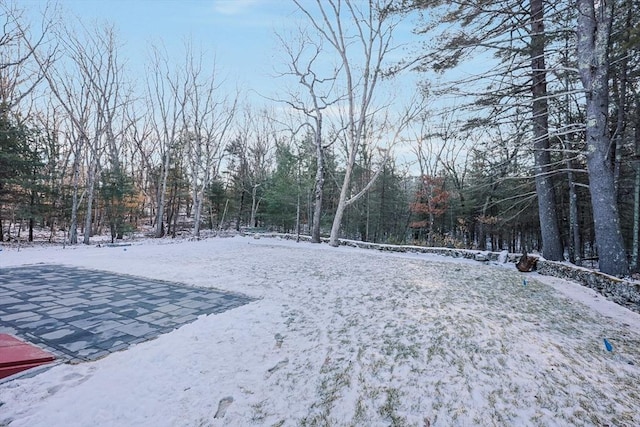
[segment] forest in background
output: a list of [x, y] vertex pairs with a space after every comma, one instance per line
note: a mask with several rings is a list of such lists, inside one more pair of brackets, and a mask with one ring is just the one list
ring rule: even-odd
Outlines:
[[[131, 77], [114, 27], [72, 26], [53, 4], [37, 23], [28, 21], [19, 2], [1, 1], [4, 35], [0, 40], [0, 240], [34, 240], [34, 230], [49, 230], [50, 241], [62, 231], [68, 244], [89, 243], [92, 235], [108, 233], [114, 241], [141, 229], [157, 237], [188, 233], [197, 239], [202, 229], [268, 230], [310, 234], [316, 242], [324, 235], [378, 242], [499, 250], [541, 252], [547, 259], [567, 259], [577, 264], [598, 257], [601, 271], [621, 275], [637, 270], [640, 229], [640, 123], [639, 52], [640, 4], [637, 0], [548, 2], [544, 1], [399, 1], [293, 0], [307, 26], [292, 36], [278, 35], [283, 54], [279, 77], [291, 84], [266, 105], [251, 105], [240, 91], [229, 88], [217, 69], [203, 65], [202, 53], [186, 42], [183, 62], [173, 63], [161, 46], [151, 46], [144, 76]], [[410, 17], [421, 16], [415, 33], [424, 40], [421, 50], [398, 60], [393, 30]], [[408, 98], [392, 97], [394, 83], [406, 78], [407, 73], [421, 73], [424, 79]], [[442, 78], [469, 63], [475, 72], [453, 79]], [[409, 153], [411, 164], [399, 161], [398, 152]], [[438, 102], [455, 97], [454, 105]]]

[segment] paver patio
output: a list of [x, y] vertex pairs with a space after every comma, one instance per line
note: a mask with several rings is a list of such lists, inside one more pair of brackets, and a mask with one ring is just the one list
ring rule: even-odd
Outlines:
[[197, 288], [170, 282], [69, 266], [41, 264], [21, 267], [0, 269], [0, 333], [12, 334], [52, 352], [65, 361], [83, 361], [94, 360], [137, 343], [149, 340], [193, 321], [200, 315], [224, 312], [252, 301], [250, 297], [211, 289]]

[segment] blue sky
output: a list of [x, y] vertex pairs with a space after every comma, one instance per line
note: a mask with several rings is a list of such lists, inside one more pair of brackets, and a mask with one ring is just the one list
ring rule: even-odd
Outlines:
[[[286, 87], [299, 87], [293, 79], [274, 78], [277, 72], [284, 69], [282, 49], [276, 35], [276, 31], [284, 36], [296, 32], [298, 26], [310, 25], [301, 16], [292, 0], [55, 0], [65, 12], [63, 16], [64, 21], [72, 24], [77, 20], [88, 28], [107, 22], [114, 24], [122, 46], [120, 57], [125, 58], [139, 89], [145, 84], [145, 65], [149, 59], [150, 45], [164, 45], [175, 65], [183, 65], [185, 60], [184, 47], [186, 40], [191, 40], [196, 53], [201, 49], [212, 64], [214, 57], [219, 74], [226, 78], [228, 87], [239, 87], [242, 91], [240, 102], [250, 104], [255, 108], [278, 105], [268, 99], [288, 99]], [[416, 90], [416, 82], [426, 77], [416, 73], [406, 73], [392, 82], [384, 81], [385, 93], [379, 92], [382, 103], [393, 99], [399, 110]], [[412, 44], [415, 49], [421, 38], [413, 33], [416, 23], [412, 18], [401, 22], [394, 32], [397, 42]], [[16, 0], [18, 5], [25, 7], [33, 19], [37, 21], [37, 12], [46, 5], [46, 0]], [[411, 48], [392, 52], [393, 60], [400, 60], [410, 55]], [[315, 4], [315, 0], [302, 0], [311, 7]], [[331, 54], [325, 60], [331, 61]], [[432, 100], [433, 106], [439, 100]]]
[[[291, 24], [295, 5], [287, 0], [57, 0], [64, 12], [64, 20], [71, 21], [77, 19], [89, 28], [98, 23], [109, 22], [114, 24], [123, 47], [123, 54], [134, 73], [142, 73], [147, 59], [150, 44], [164, 44], [172, 57], [178, 64], [184, 61], [183, 49], [185, 40], [191, 39], [195, 48], [203, 51], [208, 58], [215, 58], [217, 68], [227, 79], [245, 89], [269, 88], [273, 86], [274, 60], [278, 55], [278, 44], [273, 34]], [[28, 0], [21, 4], [28, 8], [31, 14], [44, 7], [44, 0]]]
[[[292, 0], [56, 0], [64, 11], [64, 20], [71, 23], [76, 19], [89, 28], [98, 23], [109, 22], [114, 24], [123, 47], [122, 53], [131, 69], [137, 74], [144, 73], [144, 65], [148, 58], [149, 45], [163, 43], [177, 64], [184, 63], [183, 49], [185, 40], [191, 39], [195, 49], [202, 49], [209, 58], [215, 58], [219, 72], [246, 90], [253, 89], [270, 96], [275, 86], [284, 84], [281, 79], [273, 80], [277, 69], [283, 68], [276, 65], [283, 57], [275, 32], [286, 34], [297, 27], [296, 23], [301, 19]], [[45, 0], [22, 0], [19, 4], [27, 8], [33, 15], [46, 4]], [[407, 21], [400, 28], [404, 40], [410, 35], [413, 24]], [[308, 1], [311, 7], [315, 2]]]

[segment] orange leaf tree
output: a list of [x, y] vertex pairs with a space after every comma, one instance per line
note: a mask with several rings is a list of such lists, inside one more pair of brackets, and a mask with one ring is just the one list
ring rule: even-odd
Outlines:
[[416, 229], [418, 235], [421, 230], [427, 229], [428, 233], [428, 243], [431, 244], [433, 236], [435, 218], [445, 213], [448, 207], [450, 195], [445, 189], [444, 177], [436, 177], [427, 175], [423, 175], [420, 179], [421, 183], [420, 187], [416, 194], [415, 202], [411, 204], [410, 209], [417, 219], [410, 224], [411, 228]]

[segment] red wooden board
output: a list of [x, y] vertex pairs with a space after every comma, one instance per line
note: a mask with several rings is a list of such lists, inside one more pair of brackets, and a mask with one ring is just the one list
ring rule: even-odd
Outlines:
[[27, 343], [7, 334], [0, 334], [0, 379], [4, 378], [27, 369], [49, 363], [55, 359], [55, 356], [31, 344]]

